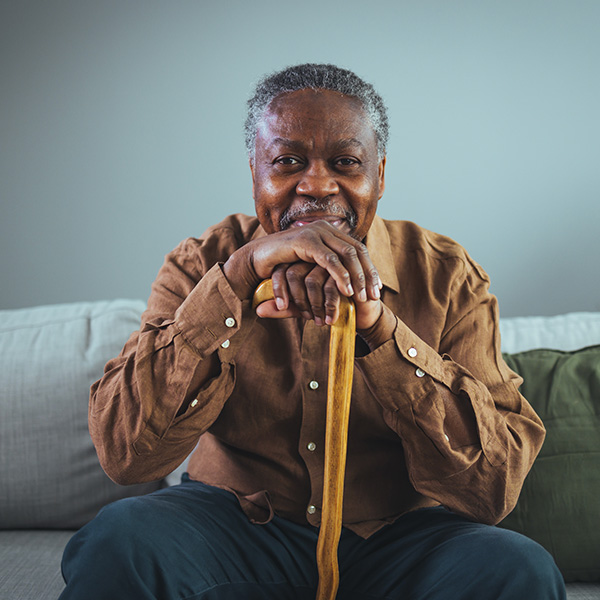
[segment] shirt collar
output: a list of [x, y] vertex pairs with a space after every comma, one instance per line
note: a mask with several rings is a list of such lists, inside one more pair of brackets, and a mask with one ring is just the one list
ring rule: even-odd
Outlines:
[[[389, 234], [383, 219], [376, 214], [365, 239], [365, 245], [382, 281], [383, 285], [397, 293], [399, 292], [399, 283], [395, 269]], [[261, 238], [267, 235], [260, 224], [256, 229], [251, 239], [256, 239]]]
[[267, 234], [260, 223], [259, 222], [253, 234], [249, 240], [253, 240], [261, 238], [266, 236]]
[[365, 243], [370, 257], [380, 276], [383, 285], [398, 293], [400, 288], [397, 274], [395, 269], [389, 233], [383, 219], [376, 214], [365, 239]]

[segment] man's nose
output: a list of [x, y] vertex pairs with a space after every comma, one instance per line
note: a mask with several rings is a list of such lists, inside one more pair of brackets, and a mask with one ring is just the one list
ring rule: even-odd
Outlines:
[[339, 188], [336, 180], [328, 165], [322, 162], [316, 161], [309, 164], [307, 168], [302, 171], [300, 179], [296, 187], [296, 191], [298, 195], [307, 196], [320, 200], [332, 195], [339, 193]]

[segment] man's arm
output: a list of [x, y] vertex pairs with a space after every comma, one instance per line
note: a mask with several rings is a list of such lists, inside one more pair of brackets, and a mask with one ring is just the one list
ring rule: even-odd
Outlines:
[[[477, 268], [470, 267], [458, 283], [448, 314], [448, 321], [438, 348], [433, 348], [422, 340], [399, 318], [386, 307], [381, 320], [366, 336], [372, 351], [356, 361], [372, 392], [384, 408], [386, 421], [402, 440], [411, 481], [416, 490], [457, 512], [486, 523], [497, 523], [514, 507], [523, 482], [542, 444], [545, 432], [541, 421], [519, 392], [520, 378], [508, 369], [501, 357], [496, 299], [488, 292], [488, 278]], [[385, 330], [392, 318], [396, 323], [391, 336]]]
[[327, 279], [334, 282], [336, 294], [368, 296], [378, 284], [377, 273], [361, 244], [325, 223], [316, 223], [307, 227], [274, 234], [240, 245], [237, 239], [229, 244], [230, 252], [218, 251], [216, 255], [227, 258], [223, 265], [215, 264], [211, 247], [224, 244], [223, 238], [237, 236], [224, 230], [199, 246], [197, 241], [187, 240], [168, 256], [154, 283], [140, 329], [132, 335], [119, 356], [106, 365], [104, 377], [92, 386], [89, 419], [90, 430], [103, 468], [118, 483], [129, 483], [159, 479], [173, 470], [194, 447], [198, 439], [216, 420], [233, 389], [235, 356], [256, 317], [249, 306], [255, 287], [281, 263], [322, 265]]
[[173, 470], [192, 450], [201, 434], [214, 422], [233, 387], [232, 360], [244, 337], [242, 325], [244, 321], [242, 303], [230, 287], [218, 263], [204, 272], [201, 248], [196, 240], [187, 240], [167, 256], [153, 285], [147, 308], [143, 315], [140, 329], [132, 334], [119, 356], [106, 364], [104, 377], [93, 385], [91, 392], [89, 419], [90, 431], [102, 465], [111, 478], [122, 484], [159, 479]]

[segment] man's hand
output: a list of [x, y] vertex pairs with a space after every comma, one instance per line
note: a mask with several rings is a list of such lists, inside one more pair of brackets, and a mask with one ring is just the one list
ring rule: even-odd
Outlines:
[[[334, 281], [327, 271], [318, 265], [299, 262], [291, 265], [280, 265], [276, 267], [271, 276], [275, 300], [261, 304], [257, 309], [257, 314], [263, 318], [275, 318], [302, 317], [308, 320], [313, 319], [318, 326], [325, 324], [330, 325], [336, 322], [339, 315], [340, 293]], [[356, 305], [357, 329], [366, 329], [372, 327], [382, 313], [382, 305], [380, 300], [367, 300], [362, 302], [357, 300]]]
[[367, 328], [373, 325], [381, 313], [382, 307], [379, 301], [381, 281], [364, 245], [324, 221], [317, 221], [308, 225], [288, 229], [251, 242], [236, 251], [224, 265], [224, 273], [240, 298], [249, 298], [261, 280], [272, 277], [275, 300], [262, 306], [258, 313], [261, 317], [281, 318], [297, 316], [315, 320], [316, 324], [333, 323], [337, 319], [340, 295], [354, 298], [357, 309], [357, 328]]

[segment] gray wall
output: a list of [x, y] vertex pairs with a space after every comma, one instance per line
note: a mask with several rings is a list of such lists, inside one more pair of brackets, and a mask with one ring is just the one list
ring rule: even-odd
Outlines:
[[387, 190], [379, 207], [382, 217], [408, 219], [458, 239], [488, 271], [504, 317], [600, 309], [599, 227], [600, 51], [600, 2], [595, 0], [411, 1], [366, 2], [362, 0], [285, 2], [247, 1], [2, 0], [0, 7], [0, 308], [131, 296], [145, 299], [164, 255], [184, 237], [197, 235], [230, 212], [253, 212], [250, 181], [241, 132], [244, 104], [252, 84], [264, 73], [298, 61], [330, 61], [352, 69], [375, 84], [390, 105], [392, 129], [387, 172]]

